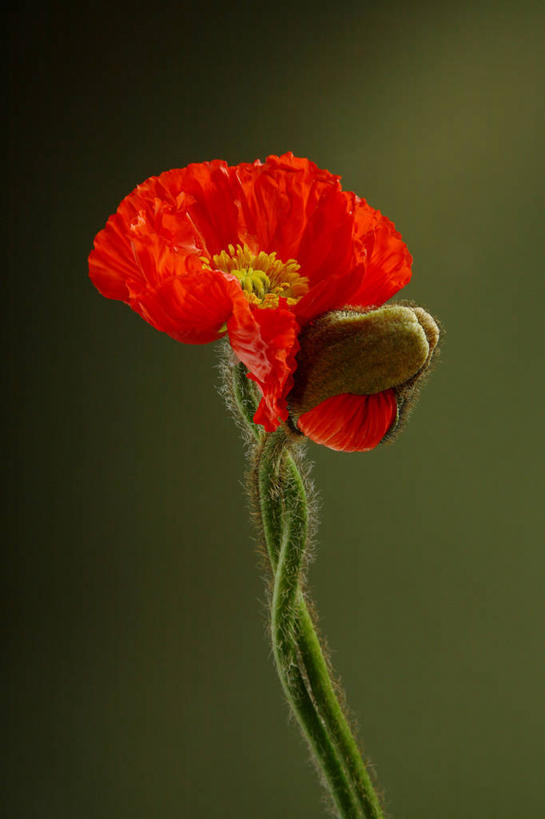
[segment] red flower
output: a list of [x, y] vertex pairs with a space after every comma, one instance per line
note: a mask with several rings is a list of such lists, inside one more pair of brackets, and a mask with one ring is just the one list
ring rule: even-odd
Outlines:
[[[342, 190], [339, 177], [318, 168], [314, 163], [289, 153], [231, 167], [221, 160], [194, 164], [149, 178], [124, 199], [98, 236], [89, 258], [91, 279], [103, 295], [126, 302], [150, 324], [183, 343], [208, 343], [228, 333], [231, 346], [261, 390], [263, 396], [254, 420], [270, 432], [288, 418], [287, 399], [297, 365], [298, 335], [304, 325], [325, 312], [347, 305], [364, 308], [382, 305], [410, 280], [411, 257], [393, 223], [354, 194]], [[334, 449], [361, 450], [373, 448], [384, 437], [397, 413], [393, 390], [369, 396], [341, 395], [327, 400], [300, 417], [298, 427], [309, 437]]]

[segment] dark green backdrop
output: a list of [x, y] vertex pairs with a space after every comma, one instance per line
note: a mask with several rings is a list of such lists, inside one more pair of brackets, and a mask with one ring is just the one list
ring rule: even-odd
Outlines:
[[244, 465], [239, 437], [216, 393], [215, 349], [179, 345], [148, 326], [127, 308], [99, 296], [87, 279], [86, 258], [95, 235], [123, 196], [148, 175], [217, 156], [233, 163], [287, 150], [310, 157], [395, 220], [415, 258], [413, 281], [404, 293], [438, 315], [448, 330], [441, 361], [404, 433], [395, 446], [353, 456], [309, 446], [322, 502], [319, 548], [310, 578], [329, 643], [394, 819], [510, 819], [542, 815], [542, 586], [538, 475], [543, 256], [540, 171], [543, 13], [534, 2], [224, 4], [219, 10], [204, 3], [19, 4], [11, 11], [10, 185], [9, 270], [3, 284], [8, 310], [3, 327], [7, 361], [9, 528], [7, 615], [9, 779], [6, 816], [22, 819], [231, 819], [321, 817], [320, 791], [282, 700], [265, 633], [264, 595], [241, 483]]

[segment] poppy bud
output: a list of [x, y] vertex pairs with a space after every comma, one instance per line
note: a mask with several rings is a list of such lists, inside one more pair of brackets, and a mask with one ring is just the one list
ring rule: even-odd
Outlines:
[[[313, 427], [322, 409], [317, 409], [324, 401], [323, 409], [330, 414], [333, 405], [330, 399], [343, 396], [388, 396], [394, 413], [374, 445], [386, 437], [390, 437], [407, 411], [415, 392], [415, 387], [428, 368], [439, 339], [439, 328], [434, 319], [422, 308], [404, 303], [388, 305], [367, 312], [348, 307], [327, 313], [308, 325], [301, 334], [294, 385], [288, 397], [288, 405], [292, 422], [296, 425], [301, 416], [314, 410], [306, 419], [312, 419]], [[316, 440], [310, 431], [302, 429], [308, 436]], [[342, 447], [351, 448], [349, 440]]]

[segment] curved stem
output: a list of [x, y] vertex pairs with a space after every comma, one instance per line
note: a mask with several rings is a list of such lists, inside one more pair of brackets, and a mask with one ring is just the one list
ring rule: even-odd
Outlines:
[[[314, 624], [301, 590], [298, 586], [295, 604], [295, 639], [315, 703], [345, 764], [366, 819], [384, 819], [379, 801], [358, 747], [338, 699]], [[290, 453], [280, 447], [274, 438], [275, 432], [264, 446], [267, 457], [262, 458], [263, 465], [260, 471], [261, 496], [266, 497], [267, 487], [273, 485], [272, 502], [262, 504], [263, 524], [273, 570], [277, 576], [280, 569], [277, 552], [283, 524], [281, 506], [279, 499], [283, 496], [287, 508], [293, 508], [293, 491], [299, 491], [299, 496], [295, 501], [296, 506], [301, 507], [306, 504], [306, 494], [298, 468]], [[289, 483], [290, 488], [286, 492], [286, 481], [282, 492], [275, 484], [278, 480], [277, 475], [281, 469], [283, 461], [290, 476]], [[286, 440], [282, 433], [279, 441]], [[301, 514], [297, 509], [295, 515]]]
[[311, 616], [307, 608], [301, 591], [299, 590], [297, 642], [315, 701], [320, 703], [320, 712], [346, 764], [356, 791], [366, 819], [382, 819], [383, 815], [378, 798], [357, 745], [336, 695], [329, 672]]
[[256, 441], [260, 441], [264, 434], [261, 428], [252, 422], [257, 407], [257, 403], [254, 384], [246, 377], [246, 368], [241, 364], [230, 366], [224, 363], [224, 366], [229, 368], [232, 383], [227, 385], [233, 400], [239, 420], [250, 432]]
[[[246, 377], [243, 364], [232, 368], [232, 388], [239, 417], [251, 431], [257, 444], [254, 469], [254, 499], [259, 510], [263, 532], [275, 581], [272, 606], [272, 633], [275, 658], [285, 692], [305, 734], [316, 751], [335, 796], [335, 800], [343, 816], [363, 816], [367, 819], [383, 819], [383, 814], [364, 762], [337, 697], [324, 654], [300, 586], [300, 573], [307, 537], [308, 514], [305, 487], [297, 466], [290, 452], [285, 433], [281, 430], [269, 435], [263, 435], [253, 421], [258, 399], [254, 386]], [[352, 786], [357, 799], [347, 808], [347, 793], [352, 794]], [[298, 661], [304, 670], [306, 681], [302, 676]], [[346, 791], [346, 773], [350, 784]]]
[[358, 819], [362, 815], [339, 756], [321, 721], [308, 692], [298, 664], [295, 634], [296, 607], [300, 573], [307, 537], [308, 516], [304, 488], [299, 474], [296, 470], [285, 483], [283, 497], [290, 512], [289, 520], [277, 557], [271, 608], [271, 633], [273, 652], [278, 673], [286, 696], [303, 732], [315, 752], [331, 791], [332, 796], [341, 815], [347, 819]]
[[281, 430], [267, 436], [257, 451], [254, 463], [254, 479], [257, 490], [257, 504], [259, 509], [264, 538], [273, 574], [275, 575], [284, 533], [284, 511], [282, 501], [282, 483], [279, 471], [279, 465], [281, 461], [285, 439], [285, 433]]

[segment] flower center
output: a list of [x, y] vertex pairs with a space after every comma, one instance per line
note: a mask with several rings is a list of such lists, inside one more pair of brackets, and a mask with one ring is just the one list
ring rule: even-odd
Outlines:
[[249, 302], [261, 308], [274, 308], [278, 306], [280, 298], [285, 298], [289, 305], [296, 304], [308, 290], [308, 278], [299, 275], [300, 266], [293, 258], [284, 262], [277, 258], [275, 252], [267, 254], [261, 250], [256, 256], [247, 246], [236, 245], [236, 249], [231, 243], [227, 249], [212, 257], [212, 263], [206, 258], [200, 259], [208, 270], [213, 263], [214, 268], [236, 276], [239, 280]]

